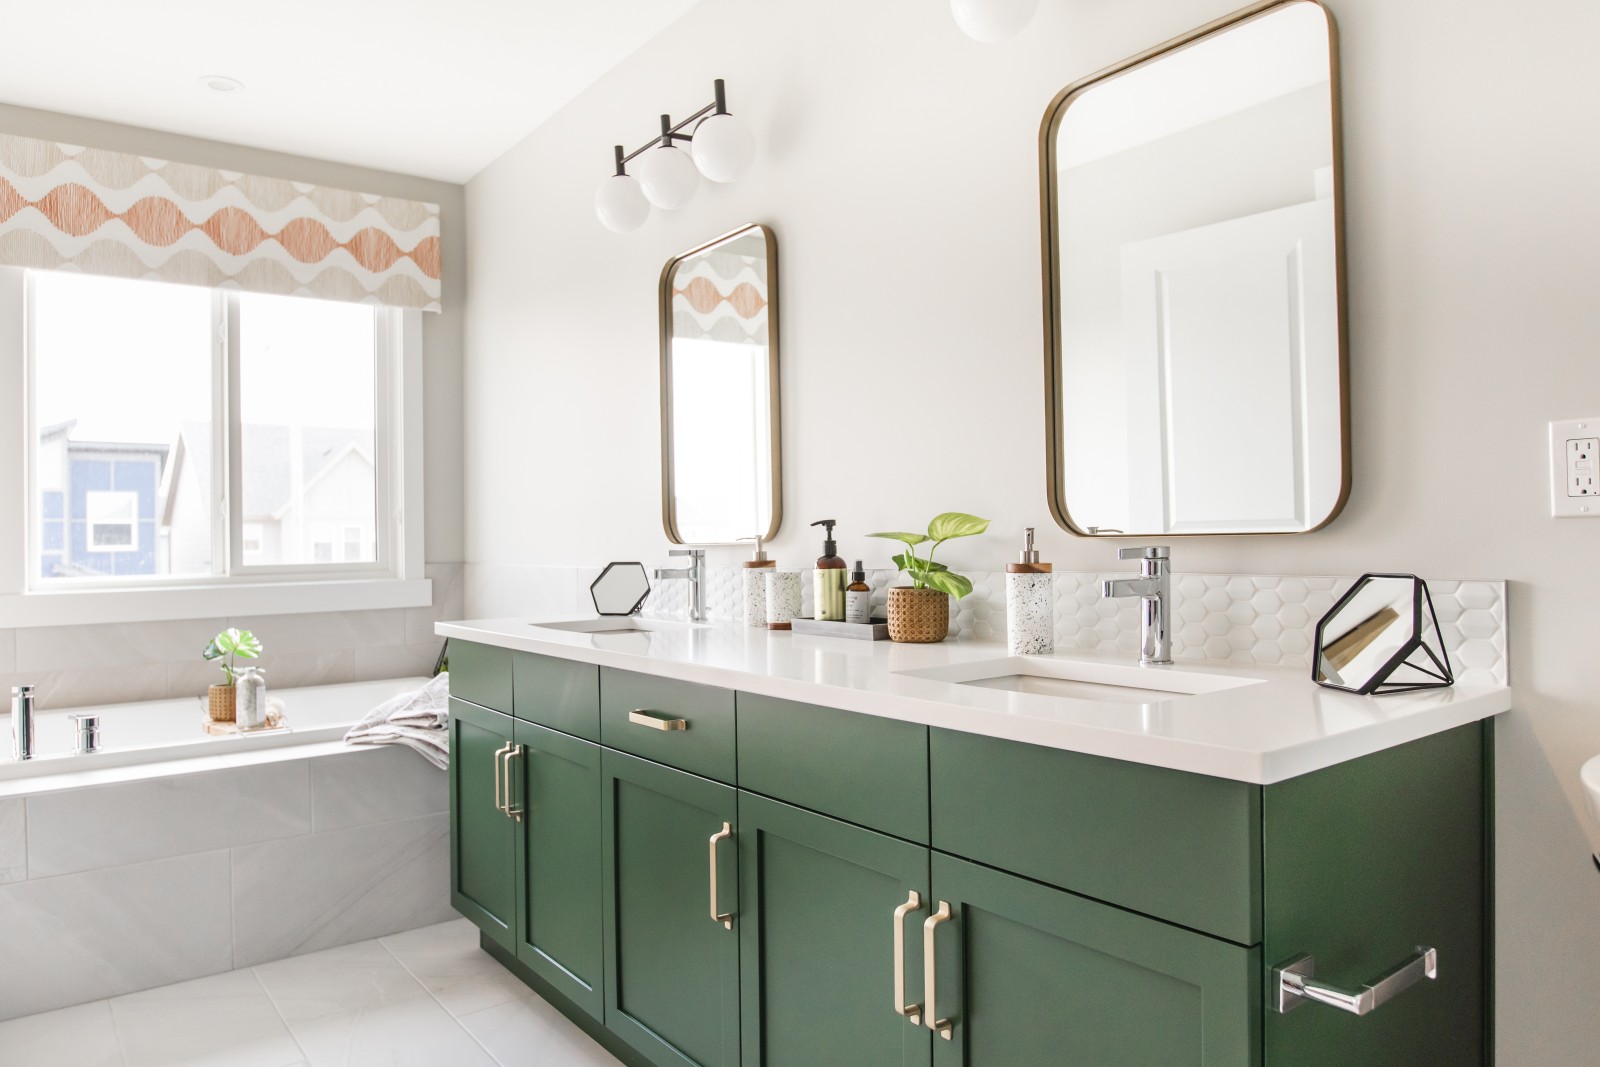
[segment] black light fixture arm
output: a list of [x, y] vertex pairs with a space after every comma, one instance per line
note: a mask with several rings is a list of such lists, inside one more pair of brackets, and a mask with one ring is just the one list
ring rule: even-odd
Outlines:
[[723, 79], [715, 79], [714, 84], [714, 101], [674, 125], [667, 114], [660, 115], [661, 134], [630, 153], [626, 153], [623, 145], [614, 145], [615, 172], [619, 177], [626, 174], [625, 165], [649, 149], [658, 146], [665, 147], [670, 146], [673, 140], [692, 141], [692, 135], [679, 132], [710, 114], [727, 114], [725, 84]]

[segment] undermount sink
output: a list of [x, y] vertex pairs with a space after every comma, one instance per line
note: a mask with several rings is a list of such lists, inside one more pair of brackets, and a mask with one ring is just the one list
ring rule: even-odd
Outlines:
[[604, 616], [602, 617], [576, 620], [530, 623], [534, 627], [581, 634], [597, 635], [629, 633], [648, 633], [656, 631], [690, 628], [699, 628], [699, 624], [666, 620], [644, 620], [631, 616]]
[[1145, 704], [1167, 701], [1180, 697], [1213, 693], [1260, 683], [1263, 679], [1217, 674], [1201, 670], [1019, 656], [898, 672], [905, 676], [1034, 695], [1120, 703]]

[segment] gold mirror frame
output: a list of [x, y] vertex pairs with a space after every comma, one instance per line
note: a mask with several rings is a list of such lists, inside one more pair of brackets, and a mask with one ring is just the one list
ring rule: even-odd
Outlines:
[[[1319, 0], [1261, 0], [1067, 85], [1046, 108], [1040, 128], [1040, 174], [1044, 301], [1046, 456], [1047, 501], [1056, 524], [1072, 534], [1089, 537], [1118, 537], [1277, 536], [1309, 533], [1322, 529], [1342, 512], [1351, 490], [1351, 445], [1347, 291], [1340, 70], [1337, 27], [1331, 11]], [[1071, 102], [1093, 85], [1150, 62], [1210, 35], [1302, 1], [1316, 4], [1327, 20], [1328, 34], [1334, 204], [1335, 275], [1337, 284], [1338, 367], [1341, 482], [1339, 493], [1327, 515], [1317, 525], [1297, 531], [1263, 531], [1164, 533], [1093, 532], [1079, 527], [1071, 517], [1065, 501], [1060, 458], [1064, 437], [1060, 409], [1062, 332], [1057, 295], [1060, 270], [1057, 196], [1055, 186], [1055, 141], [1060, 122]]]
[[[763, 236], [767, 263], [768, 370], [772, 516], [769, 528], [761, 535], [764, 542], [776, 538], [782, 519], [780, 364], [779, 357], [780, 314], [778, 250], [774, 230], [765, 224], [751, 223], [739, 227], [669, 259], [663, 268], [659, 282], [661, 431], [662, 507], [663, 526], [670, 544], [685, 544], [677, 526], [674, 504], [674, 465], [671, 366], [673, 274], [680, 262], [742, 235], [757, 231]], [[699, 544], [733, 544], [738, 542], [695, 542]]]

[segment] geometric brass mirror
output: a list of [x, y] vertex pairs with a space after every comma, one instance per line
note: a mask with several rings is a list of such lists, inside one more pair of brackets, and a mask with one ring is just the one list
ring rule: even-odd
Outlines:
[[1454, 680], [1427, 584], [1413, 574], [1368, 574], [1361, 577], [1318, 623], [1315, 630], [1313, 680], [1326, 687], [1361, 694], [1398, 692], [1447, 687]]
[[1344, 504], [1349, 487], [1340, 125], [1336, 36], [1331, 16], [1316, 0], [1266, 0], [1067, 87], [1045, 112], [1040, 145], [1044, 263], [1048, 480], [1051, 509], [1063, 528], [1084, 535], [1166, 535], [1308, 532], [1329, 522]]

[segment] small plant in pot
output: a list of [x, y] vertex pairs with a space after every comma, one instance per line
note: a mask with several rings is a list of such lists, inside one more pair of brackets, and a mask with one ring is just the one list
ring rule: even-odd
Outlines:
[[208, 709], [211, 720], [218, 722], [233, 722], [236, 718], [236, 685], [239, 659], [257, 659], [262, 651], [261, 642], [249, 631], [230, 627], [217, 635], [207, 644], [202, 654], [206, 662], [216, 662], [225, 675], [225, 683], [210, 685], [208, 692]]
[[[930, 523], [926, 534], [899, 532], [882, 532], [868, 535], [902, 542], [908, 547], [893, 558], [900, 571], [909, 575], [913, 583], [908, 587], [893, 587], [888, 592], [889, 637], [896, 642], [932, 643], [944, 640], [948, 633], [950, 597], [960, 599], [972, 591], [972, 582], [932, 559], [939, 545], [954, 538], [979, 535], [987, 530], [990, 521], [964, 513], [948, 512], [936, 516]], [[916, 549], [921, 544], [929, 544], [926, 557], [918, 556]]]

